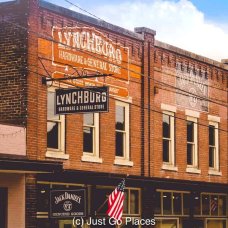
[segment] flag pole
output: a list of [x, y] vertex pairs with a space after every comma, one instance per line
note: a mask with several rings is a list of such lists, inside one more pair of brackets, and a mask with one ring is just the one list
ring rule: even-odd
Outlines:
[[105, 197], [107, 197], [105, 201], [103, 203], [95, 212], [95, 217], [97, 214], [97, 212], [98, 214], [101, 209], [105, 204], [108, 200], [108, 196]]

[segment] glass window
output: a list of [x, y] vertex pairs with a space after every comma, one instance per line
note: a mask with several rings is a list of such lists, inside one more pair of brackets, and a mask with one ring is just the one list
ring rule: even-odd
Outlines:
[[201, 214], [201, 195], [197, 193], [198, 194], [194, 194], [194, 200], [193, 198], [194, 202], [194, 214], [199, 215]]
[[222, 220], [214, 219], [207, 219], [207, 228], [227, 228], [226, 223], [226, 221], [221, 219]]
[[127, 190], [125, 189], [124, 195], [125, 199], [124, 197], [124, 203], [123, 207], [124, 207], [123, 213], [126, 214], [128, 214], [129, 210], [129, 202], [128, 204], [129, 200], [129, 190]]
[[227, 214], [226, 211], [227, 200], [226, 196], [224, 196], [220, 195], [218, 201], [219, 216], [225, 216]]
[[130, 190], [130, 214], [139, 214], [139, 191], [137, 190]]
[[169, 116], [165, 114], [163, 114], [163, 162], [169, 162], [170, 160], [170, 145], [171, 141], [170, 134], [170, 116]]
[[215, 143], [215, 126], [210, 125], [209, 128], [209, 167], [210, 167], [214, 168], [215, 166], [215, 151], [216, 153], [215, 148], [216, 150]]
[[187, 121], [187, 164], [190, 165], [194, 165], [194, 145], [195, 147], [194, 142], [194, 122], [190, 121]]
[[83, 152], [92, 153], [94, 152], [94, 134], [95, 130], [94, 119], [94, 114], [92, 113], [88, 113], [90, 114], [84, 114], [83, 117]]
[[202, 214], [205, 215], [209, 215], [210, 211], [210, 206], [209, 205], [210, 199], [209, 195], [202, 195]]
[[163, 112], [163, 117], [162, 115], [163, 121], [163, 162], [168, 163], [172, 165], [174, 165], [174, 118], [173, 113], [165, 112]]
[[190, 194], [184, 193], [183, 196], [183, 211], [184, 215], [189, 215], [189, 214], [190, 210], [189, 212], [190, 198]]
[[173, 214], [182, 214], [182, 205], [181, 194], [179, 193], [173, 193]]
[[218, 196], [216, 195], [211, 195], [210, 200], [210, 209], [211, 215], [215, 215], [218, 216]]
[[177, 219], [156, 219], [156, 221], [155, 228], [177, 228], [178, 224]]
[[[218, 122], [209, 122], [209, 134], [208, 132], [209, 138], [209, 168], [214, 170], [219, 171], [219, 145], [218, 140], [219, 142], [218, 136], [219, 138], [218, 126]], [[210, 171], [209, 169], [209, 173], [210, 175]]]
[[172, 214], [172, 210], [171, 197], [171, 193], [169, 192], [163, 192], [163, 214], [166, 215]]
[[117, 101], [116, 102], [116, 106], [115, 113], [116, 121], [115, 132], [116, 136], [115, 147], [115, 154], [118, 158], [119, 157], [129, 160], [129, 104], [123, 102]]
[[64, 121], [64, 116], [62, 115], [56, 115], [55, 113], [54, 106], [55, 96], [55, 92], [53, 91], [48, 91], [47, 96], [47, 148], [54, 150], [64, 151], [64, 134], [65, 130]]

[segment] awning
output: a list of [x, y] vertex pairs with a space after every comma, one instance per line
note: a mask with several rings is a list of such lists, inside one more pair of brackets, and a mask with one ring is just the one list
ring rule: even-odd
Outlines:
[[42, 161], [23, 159], [18, 159], [4, 158], [0, 158], [0, 172], [3, 173], [3, 172], [10, 173], [50, 173], [61, 172], [63, 168], [63, 166], [62, 162], [48, 161]]

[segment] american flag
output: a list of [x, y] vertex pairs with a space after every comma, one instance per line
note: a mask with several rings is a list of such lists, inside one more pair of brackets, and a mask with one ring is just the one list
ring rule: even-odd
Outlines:
[[210, 207], [212, 212], [214, 212], [217, 208], [218, 205], [216, 204], [218, 204], [217, 199], [218, 198], [212, 198], [214, 197], [211, 198]]
[[109, 194], [108, 201], [108, 209], [106, 213], [112, 218], [116, 219], [117, 220], [121, 220], [122, 218], [123, 210], [124, 196], [125, 180], [124, 178], [110, 195]]

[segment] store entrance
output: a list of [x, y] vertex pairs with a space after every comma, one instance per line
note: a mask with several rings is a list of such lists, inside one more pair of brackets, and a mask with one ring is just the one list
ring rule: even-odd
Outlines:
[[0, 227], [3, 228], [7, 228], [7, 211], [8, 197], [8, 193], [7, 188], [0, 188]]

